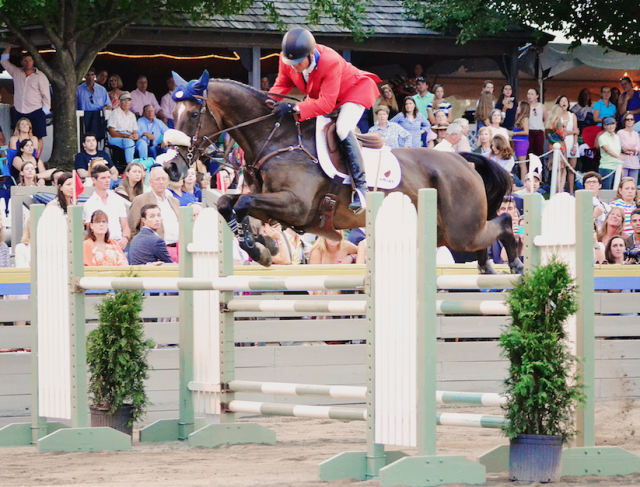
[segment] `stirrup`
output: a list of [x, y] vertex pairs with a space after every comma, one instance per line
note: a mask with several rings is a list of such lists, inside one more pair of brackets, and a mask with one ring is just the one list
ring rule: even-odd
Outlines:
[[365, 210], [360, 200], [360, 196], [358, 192], [359, 191], [353, 190], [352, 195], [351, 202], [349, 206], [349, 210], [353, 211], [356, 215], [358, 215], [364, 212]]

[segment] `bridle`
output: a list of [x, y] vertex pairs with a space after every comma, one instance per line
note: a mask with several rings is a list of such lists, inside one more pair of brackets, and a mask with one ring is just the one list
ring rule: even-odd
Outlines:
[[[198, 120], [195, 132], [191, 139], [191, 144], [188, 150], [185, 162], [189, 168], [193, 165], [193, 158], [195, 153], [204, 151], [202, 148], [205, 143], [213, 144], [213, 139], [221, 134], [230, 132], [243, 127], [255, 124], [274, 116], [273, 112], [241, 123], [226, 129], [220, 130], [212, 134], [206, 136], [202, 136], [202, 141], [196, 148], [196, 141], [198, 140], [202, 125], [203, 119], [203, 115], [207, 109], [219, 128], [222, 126], [216, 115], [208, 108], [206, 97], [196, 95], [195, 98], [202, 100], [202, 106], [198, 114]], [[304, 153], [315, 162], [318, 160], [303, 146], [300, 124], [298, 120], [295, 121], [297, 130], [297, 145], [293, 145], [275, 150], [260, 158], [264, 150], [275, 134], [275, 133], [281, 125], [279, 118], [275, 123], [273, 128], [260, 147], [254, 159], [258, 161], [254, 164], [244, 164], [244, 167], [252, 177], [256, 177], [256, 171], [260, 171], [261, 168], [266, 161], [277, 154], [299, 150]], [[272, 109], [276, 102], [273, 98], [269, 97], [264, 104]], [[300, 101], [297, 99], [286, 95], [278, 94], [270, 94], [277, 97]]]

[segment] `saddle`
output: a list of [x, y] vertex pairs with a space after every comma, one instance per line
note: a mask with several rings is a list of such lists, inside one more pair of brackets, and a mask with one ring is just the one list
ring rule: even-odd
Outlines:
[[[340, 140], [336, 131], [336, 123], [332, 121], [323, 128], [323, 132], [325, 136], [328, 150], [330, 158], [335, 168], [341, 172], [347, 173], [346, 166], [342, 158]], [[380, 132], [373, 132], [375, 133], [361, 134], [356, 133], [356, 138], [362, 147], [374, 149], [381, 149], [384, 145], [384, 141]]]

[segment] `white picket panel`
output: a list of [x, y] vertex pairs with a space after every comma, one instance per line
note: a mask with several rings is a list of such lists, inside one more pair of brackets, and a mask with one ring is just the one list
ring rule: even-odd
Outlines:
[[417, 211], [408, 197], [399, 193], [391, 193], [384, 201], [376, 218], [375, 233], [375, 370], [375, 443], [403, 446], [416, 446], [417, 439], [416, 414], [417, 409], [416, 386], [416, 374], [417, 278]]
[[49, 207], [44, 210], [37, 227], [37, 275], [39, 292], [38, 299], [38, 379], [39, 414], [43, 417], [71, 419], [71, 378], [70, 355], [69, 291], [67, 283], [68, 277], [68, 220], [59, 207]]
[[[220, 382], [220, 362], [219, 315], [220, 291], [194, 291], [194, 382], [215, 384]], [[190, 247], [193, 258], [193, 278], [210, 278], [219, 276], [219, 264], [218, 260], [219, 244], [218, 228], [219, 214], [215, 208], [205, 208], [200, 214], [194, 224], [193, 235], [193, 243]], [[212, 392], [194, 392], [194, 405], [196, 413], [215, 414], [220, 414], [220, 394]]]
[[[534, 244], [541, 248], [541, 263], [545, 264], [555, 255], [563, 262], [567, 263], [572, 277], [576, 279], [576, 211], [575, 198], [566, 193], [559, 193], [549, 200], [542, 214], [541, 229], [541, 234], [534, 238]], [[576, 334], [576, 318], [574, 314], [566, 321], [565, 330], [571, 352], [575, 355], [577, 351]]]

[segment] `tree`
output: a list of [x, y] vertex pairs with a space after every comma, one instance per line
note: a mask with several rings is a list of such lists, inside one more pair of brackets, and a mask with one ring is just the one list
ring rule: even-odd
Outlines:
[[[99, 53], [132, 24], [143, 20], [164, 25], [184, 25], [185, 21], [202, 21], [217, 15], [227, 16], [241, 13], [254, 4], [254, 0], [112, 0], [0, 0], [0, 20], [11, 37], [15, 37], [25, 50], [32, 54], [36, 66], [48, 77], [53, 89], [52, 109], [55, 131], [52, 162], [60, 167], [71, 167], [77, 146], [76, 131], [76, 89]], [[365, 0], [315, 0], [311, 2], [308, 20], [312, 23], [318, 23], [321, 14], [331, 15], [342, 26], [351, 30], [357, 36], [363, 33], [359, 20], [364, 11]], [[279, 18], [277, 9], [273, 0], [261, 2], [270, 19], [282, 29], [287, 28]], [[42, 34], [47, 38], [46, 44], [54, 47], [55, 53], [49, 62], [38, 53], [38, 45], [42, 45]]]
[[[638, 35], [639, 19], [640, 15], [632, 2], [613, 0], [514, 0], [507, 1], [497, 0], [403, 0], [404, 7], [412, 15], [423, 20], [426, 27], [436, 31], [455, 32], [458, 36], [458, 41], [462, 43], [487, 34], [498, 35], [518, 25], [524, 25], [543, 30], [561, 32], [576, 45], [580, 45], [582, 41], [594, 42], [603, 47], [631, 54], [640, 54], [640, 39]], [[540, 37], [544, 34], [538, 31]]]

